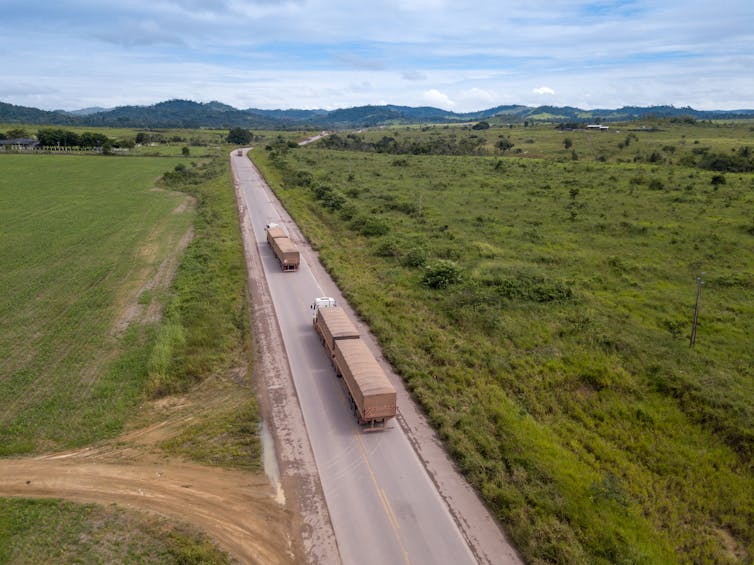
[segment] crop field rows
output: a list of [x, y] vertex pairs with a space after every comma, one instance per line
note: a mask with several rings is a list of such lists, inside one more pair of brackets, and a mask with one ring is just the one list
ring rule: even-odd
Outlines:
[[[350, 300], [369, 323], [387, 355], [443, 437], [463, 470], [510, 532], [526, 559], [537, 562], [737, 562], [754, 556], [753, 395], [750, 337], [754, 331], [754, 174], [706, 169], [709, 164], [748, 165], [751, 127], [739, 124], [726, 126], [663, 124], [650, 132], [608, 132], [563, 132], [548, 128], [397, 128], [331, 137], [329, 141], [296, 150], [272, 144], [253, 156]], [[688, 348], [698, 274], [705, 280], [696, 348]], [[514, 146], [495, 151], [495, 142], [505, 136]]]
[[[38, 449], [42, 440], [44, 446], [61, 448], [84, 444], [123, 416], [124, 404], [133, 403], [140, 383], [128, 371], [129, 360], [123, 359], [124, 367], [112, 366], [120, 346], [117, 341], [137, 339], [135, 335], [116, 336], [117, 301], [135, 301], [138, 288], [126, 288], [130, 276], [138, 280], [139, 270], [154, 270], [189, 226], [190, 216], [170, 213], [185, 197], [165, 192], [149, 191], [150, 184], [164, 169], [166, 163], [152, 160], [125, 161], [113, 159], [95, 168], [87, 157], [4, 156], [4, 174], [0, 182], [3, 241], [0, 261], [4, 266], [0, 313], [5, 325], [0, 340], [0, 372], [5, 376], [0, 394], [3, 409], [0, 421], [1, 453], [15, 453]], [[152, 249], [139, 249], [144, 241], [151, 241]]]

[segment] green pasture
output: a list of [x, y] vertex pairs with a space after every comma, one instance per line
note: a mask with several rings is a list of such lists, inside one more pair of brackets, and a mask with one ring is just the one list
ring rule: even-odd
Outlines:
[[[626, 130], [642, 128], [640, 123], [605, 132], [562, 132], [549, 128], [389, 128], [357, 134], [364, 141], [410, 136], [418, 147], [463, 147], [470, 155], [384, 154], [371, 150], [325, 150], [320, 147], [257, 149], [253, 157], [362, 317], [368, 321], [387, 355], [448, 445], [450, 452], [531, 563], [749, 563], [754, 557], [754, 357], [751, 350], [754, 321], [754, 174], [719, 173], [681, 164], [683, 155], [701, 144], [721, 152], [737, 151], [752, 140], [750, 125], [665, 125], [666, 131], [636, 133], [625, 146]], [[704, 279], [696, 347], [688, 347], [699, 273]], [[494, 149], [503, 135], [514, 145], [503, 153]], [[670, 145], [662, 159], [648, 157]], [[572, 147], [566, 150], [562, 139], [572, 137]]]
[[[184, 158], [133, 158], [75, 155], [0, 155], [0, 328], [0, 455], [15, 455], [77, 447], [117, 435], [135, 414], [144, 399], [188, 390], [211, 376], [212, 383], [201, 394], [219, 393], [232, 401], [209, 403], [193, 413], [192, 425], [176, 438], [159, 446], [166, 452], [209, 464], [259, 470], [260, 464], [257, 408], [249, 380], [250, 341], [245, 296], [245, 273], [227, 147], [195, 166]], [[53, 501], [0, 499], [0, 562], [92, 562], [225, 563], [228, 559], [196, 531], [115, 509]], [[171, 289], [139, 291], [192, 223], [195, 236], [181, 259]], [[129, 305], [149, 306], [154, 301], [167, 305], [163, 320], [122, 328], [119, 322]], [[196, 199], [196, 213], [174, 213], [188, 192]]]
[[115, 328], [129, 302], [137, 300], [138, 287], [134, 288], [134, 279], [142, 271], [150, 277], [191, 223], [192, 214], [171, 214], [186, 196], [154, 188], [157, 179], [170, 163], [160, 159], [127, 159], [100, 156], [0, 155], [0, 247], [1, 283], [0, 312], [4, 330], [0, 333], [0, 455], [73, 447], [116, 432], [144, 386], [145, 329], [132, 328], [121, 333]]

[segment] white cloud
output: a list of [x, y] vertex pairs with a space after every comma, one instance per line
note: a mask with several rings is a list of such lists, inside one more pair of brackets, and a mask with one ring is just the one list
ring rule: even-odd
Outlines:
[[[751, 32], [751, 0], [728, 0], [725, 10], [703, 0], [637, 0], [620, 4], [579, 0], [532, 0], [523, 6], [491, 0], [478, 0], [472, 10], [462, 3], [445, 0], [385, 0], [350, 10], [334, 0], [136, 0], [118, 3], [68, 0], [55, 3], [4, 3], [1, 30], [6, 48], [0, 51], [0, 66], [3, 70], [0, 101], [49, 109], [151, 103], [171, 98], [215, 99], [240, 107], [347, 107], [381, 100], [404, 105], [428, 104], [464, 112], [510, 103], [537, 105], [557, 92], [557, 103], [591, 108], [659, 104], [690, 105], [703, 109], [754, 108], [754, 36]], [[27, 44], [50, 46], [43, 57], [29, 56]], [[49, 85], [47, 90], [32, 85]]]
[[554, 95], [555, 91], [551, 88], [546, 86], [541, 86], [543, 87], [536, 88], [531, 91], [534, 93], [540, 95]]
[[431, 106], [437, 107], [443, 109], [450, 110], [456, 105], [447, 95], [435, 89], [431, 89], [424, 92], [423, 97], [424, 101]]

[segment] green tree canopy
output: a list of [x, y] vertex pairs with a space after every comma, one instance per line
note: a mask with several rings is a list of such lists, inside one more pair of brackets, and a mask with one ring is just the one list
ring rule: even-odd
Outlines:
[[253, 139], [253, 133], [246, 129], [242, 128], [234, 128], [229, 131], [227, 138], [228, 143], [237, 144], [245, 144], [250, 143]]

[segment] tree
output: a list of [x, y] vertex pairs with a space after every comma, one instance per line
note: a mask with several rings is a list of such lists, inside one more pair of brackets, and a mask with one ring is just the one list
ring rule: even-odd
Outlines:
[[513, 147], [514, 145], [508, 138], [504, 138], [499, 140], [497, 144], [497, 148], [503, 152], [505, 152]]
[[8, 138], [13, 139], [25, 138], [29, 136], [26, 130], [22, 128], [15, 128], [13, 129], [8, 129], [7, 134]]
[[473, 131], [474, 130], [485, 130], [490, 128], [490, 124], [485, 121], [481, 121], [472, 126]]
[[242, 128], [234, 128], [229, 131], [226, 139], [228, 143], [236, 144], [241, 145], [249, 143], [253, 140], [253, 133], [246, 129]]
[[188, 146], [184, 146], [182, 149], [182, 154], [184, 157], [188, 157], [190, 154], [190, 150]]
[[567, 149], [571, 148], [573, 144], [573, 143], [571, 139], [572, 138], [566, 137], [563, 141], [564, 148]]

